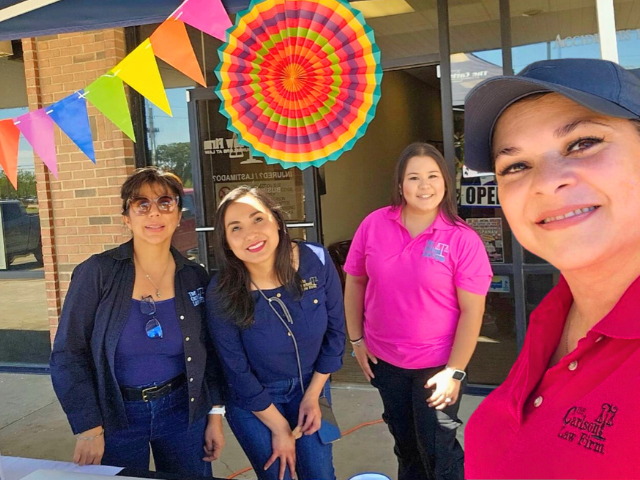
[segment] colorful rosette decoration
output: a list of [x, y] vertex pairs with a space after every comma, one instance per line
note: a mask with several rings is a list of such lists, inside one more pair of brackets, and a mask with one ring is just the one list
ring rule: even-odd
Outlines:
[[264, 157], [268, 163], [280, 163], [284, 168], [318, 166], [338, 158], [342, 153], [351, 149], [359, 138], [363, 136], [374, 115], [379, 98], [382, 75], [379, 50], [376, 46], [372, 29], [367, 25], [361, 13], [342, 0], [253, 0], [248, 9], [238, 14], [235, 25], [227, 30], [227, 42], [219, 49], [220, 63], [215, 71], [219, 81], [216, 92], [221, 101], [220, 111], [229, 119], [228, 128], [238, 134], [241, 143], [250, 147], [254, 155]]

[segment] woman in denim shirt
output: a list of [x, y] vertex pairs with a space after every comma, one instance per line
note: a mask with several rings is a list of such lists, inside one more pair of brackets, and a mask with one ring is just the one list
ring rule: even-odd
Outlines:
[[54, 389], [77, 438], [74, 461], [80, 464], [104, 464], [147, 470], [151, 446], [158, 471], [187, 475], [211, 475], [211, 461], [218, 457], [224, 444], [220, 411], [207, 415], [211, 408], [221, 403], [222, 376], [216, 356], [206, 334], [204, 296], [208, 275], [201, 266], [186, 259], [171, 246], [172, 236], [180, 221], [183, 194], [182, 181], [172, 173], [149, 167], [137, 171], [126, 180], [121, 189], [123, 219], [134, 239], [114, 249], [92, 256], [74, 270], [55, 339], [51, 359], [51, 373]]
[[329, 397], [329, 375], [341, 368], [345, 342], [344, 314], [341, 285], [337, 273], [327, 251], [321, 245], [291, 241], [280, 209], [269, 196], [255, 188], [239, 187], [228, 194], [219, 205], [215, 220], [215, 254], [219, 271], [211, 281], [207, 293], [209, 325], [224, 368], [230, 393], [227, 405], [228, 422], [260, 480], [291, 479], [297, 473], [300, 479], [335, 480], [331, 443], [323, 443], [318, 431], [321, 425], [320, 397]]

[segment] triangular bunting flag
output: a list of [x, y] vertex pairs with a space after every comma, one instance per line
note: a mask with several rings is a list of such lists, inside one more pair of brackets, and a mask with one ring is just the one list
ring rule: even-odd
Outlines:
[[167, 114], [172, 116], [171, 111], [150, 40], [147, 39], [128, 55], [115, 67], [109, 72], [116, 75]]
[[207, 87], [193, 48], [189, 39], [185, 24], [182, 21], [169, 18], [156, 29], [150, 38], [153, 49], [155, 55], [163, 60], [204, 87]]
[[84, 97], [131, 139], [135, 142], [135, 137], [129, 109], [122, 80], [116, 76], [107, 74], [100, 77], [84, 89]]
[[32, 112], [29, 112], [14, 119], [14, 123], [18, 128], [30, 144], [35, 152], [41, 159], [56, 178], [58, 177], [58, 173], [54, 132], [54, 122], [45, 112], [43, 108]]
[[232, 24], [230, 19], [221, 1], [222, 0], [185, 0], [170, 17], [179, 20], [200, 30], [220, 40], [225, 41], [225, 32]]
[[88, 117], [86, 101], [83, 95], [83, 89], [53, 104], [45, 110], [50, 117], [73, 142], [90, 158], [93, 163], [96, 163], [93, 141]]
[[14, 124], [14, 119], [0, 120], [0, 165], [11, 184], [17, 191], [17, 177], [18, 151], [20, 131]]

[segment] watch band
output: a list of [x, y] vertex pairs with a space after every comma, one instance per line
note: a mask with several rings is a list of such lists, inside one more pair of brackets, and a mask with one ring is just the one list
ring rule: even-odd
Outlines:
[[224, 416], [226, 412], [225, 406], [222, 406], [218, 407], [214, 407], [207, 413], [210, 414], [218, 414]]
[[466, 376], [466, 372], [463, 370], [456, 369], [451, 367], [446, 367], [446, 369], [452, 372], [452, 377], [454, 380], [463, 381]]

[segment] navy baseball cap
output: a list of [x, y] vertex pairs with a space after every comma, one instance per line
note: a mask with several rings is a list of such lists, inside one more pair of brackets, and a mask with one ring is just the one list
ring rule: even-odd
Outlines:
[[465, 99], [465, 163], [467, 167], [480, 172], [492, 172], [491, 146], [494, 127], [501, 114], [513, 103], [532, 94], [547, 92], [556, 92], [585, 107], [603, 115], [631, 119], [640, 118], [640, 70], [627, 70], [613, 62], [595, 59], [561, 59], [536, 62], [528, 66], [516, 76], [498, 76], [485, 80], [472, 89]]

